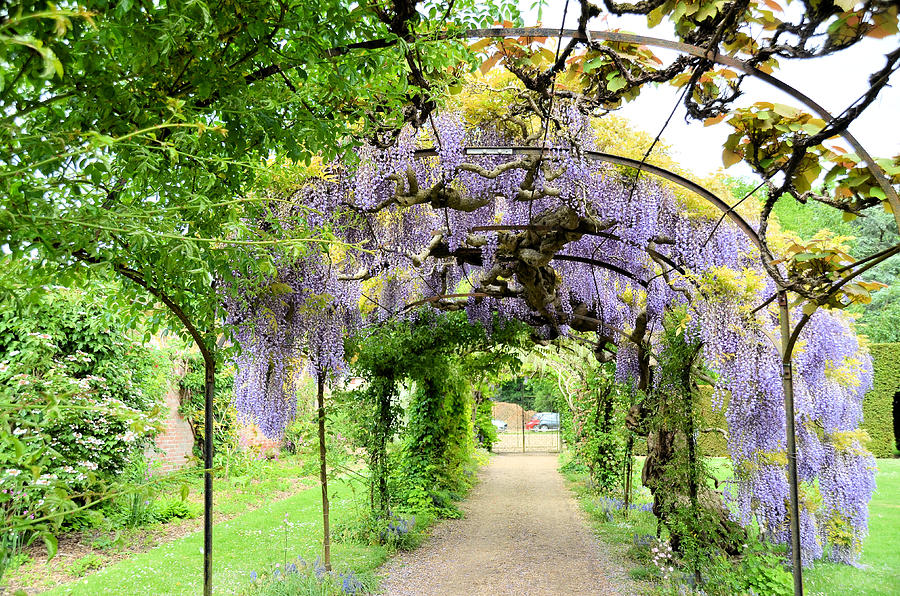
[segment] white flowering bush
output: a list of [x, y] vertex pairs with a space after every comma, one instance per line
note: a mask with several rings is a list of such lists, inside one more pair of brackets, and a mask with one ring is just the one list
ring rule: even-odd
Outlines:
[[80, 293], [57, 291], [40, 302], [26, 305], [0, 300], [0, 526], [0, 576], [12, 553], [40, 535], [45, 537], [52, 554], [55, 534], [70, 514], [84, 509], [108, 492], [119, 474], [145, 450], [161, 427], [161, 398], [168, 370], [166, 357], [129, 341], [121, 324], [99, 303], [88, 300]]

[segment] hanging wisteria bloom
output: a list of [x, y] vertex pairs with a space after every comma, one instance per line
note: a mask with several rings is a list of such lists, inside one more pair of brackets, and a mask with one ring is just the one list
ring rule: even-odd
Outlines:
[[[546, 340], [583, 328], [595, 331], [616, 350], [616, 378], [622, 382], [638, 377], [639, 358], [630, 337], [638, 325], [646, 329], [650, 345], [658, 346], [664, 315], [675, 308], [688, 313], [687, 335], [702, 343], [705, 363], [715, 373], [714, 404], [726, 413], [729, 449], [736, 473], [729, 499], [736, 519], [746, 526], [756, 521], [771, 539], [787, 543], [789, 497], [780, 349], [771, 339], [778, 336], [777, 312], [754, 308], [774, 293], [761, 264], [759, 250], [730, 219], [706, 215], [662, 183], [598, 161], [591, 153], [598, 145], [591, 122], [565, 101], [555, 102], [543, 149], [512, 149], [544, 139], [525, 123], [505, 119], [473, 121], [466, 112], [436, 114], [419, 131], [407, 127], [389, 148], [363, 144], [347, 162], [329, 164], [329, 175], [307, 179], [292, 197], [308, 209], [307, 226], [326, 230], [343, 244], [340, 250], [314, 251], [300, 259], [285, 259], [267, 289], [244, 304], [229, 304], [229, 323], [236, 325], [239, 345], [236, 406], [269, 436], [279, 435], [295, 413], [297, 375], [305, 366], [317, 377], [344, 369], [343, 337], [363, 326], [412, 315], [421, 307], [460, 310], [489, 329], [494, 316], [528, 322]], [[860, 430], [862, 397], [871, 385], [872, 363], [845, 316], [827, 311], [815, 314], [800, 336], [796, 359], [796, 419], [802, 507], [803, 557], [855, 561], [867, 528], [867, 505], [874, 488], [874, 465]]]

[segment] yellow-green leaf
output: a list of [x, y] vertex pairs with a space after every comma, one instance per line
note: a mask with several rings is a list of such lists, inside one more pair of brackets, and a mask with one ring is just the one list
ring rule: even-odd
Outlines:
[[741, 161], [742, 158], [740, 154], [734, 152], [728, 149], [723, 149], [723, 163], [727, 169], [729, 167]]

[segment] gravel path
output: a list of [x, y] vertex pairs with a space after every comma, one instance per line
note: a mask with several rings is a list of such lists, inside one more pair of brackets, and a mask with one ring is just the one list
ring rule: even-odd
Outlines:
[[626, 572], [615, 564], [588, 527], [577, 504], [557, 471], [557, 456], [548, 454], [507, 454], [495, 456], [481, 474], [481, 480], [464, 504], [465, 518], [440, 523], [425, 544], [415, 551], [397, 556], [382, 568], [384, 592], [390, 595], [509, 595], [630, 594], [637, 593]]

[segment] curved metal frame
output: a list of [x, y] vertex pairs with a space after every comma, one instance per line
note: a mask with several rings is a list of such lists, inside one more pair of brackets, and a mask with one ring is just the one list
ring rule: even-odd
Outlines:
[[[802, 569], [800, 559], [798, 487], [793, 409], [792, 354], [796, 339], [808, 316], [792, 331], [790, 325], [786, 290], [780, 287], [777, 291], [782, 339], [783, 384], [787, 427], [787, 445], [788, 469], [791, 494], [791, 543], [795, 594], [802, 594]], [[829, 123], [835, 119], [826, 109], [809, 97], [785, 82], [737, 58], [689, 44], [628, 33], [607, 31], [592, 31], [587, 34], [593, 39], [658, 47], [703, 58], [712, 62], [737, 69], [750, 76], [760, 79], [801, 102]], [[736, 224], [755, 245], [760, 246], [760, 238], [754, 229], [727, 204], [705, 188], [673, 172], [629, 158], [598, 152], [586, 152], [591, 159], [645, 170], [690, 190], [718, 208]], [[493, 28], [467, 30], [455, 38], [548, 37], [586, 39], [578, 30], [568, 29], [557, 30], [545, 28]], [[896, 222], [900, 230], [900, 198], [881, 168], [861, 144], [850, 132], [846, 130], [840, 134], [861, 158], [881, 189], [893, 211]], [[389, 40], [374, 40], [332, 49], [327, 54], [336, 55], [354, 49], [386, 47], [396, 42]], [[543, 155], [546, 149], [525, 147], [507, 147], [505, 154], [532, 154]], [[484, 155], [501, 148], [472, 148]], [[415, 152], [420, 156], [437, 154], [432, 149]]]
[[[652, 46], [671, 50], [707, 59], [718, 64], [735, 68], [746, 74], [759, 79], [800, 101], [825, 120], [829, 122], [835, 119], [826, 109], [811, 98], [785, 82], [739, 59], [690, 44], [628, 33], [607, 31], [590, 31], [589, 35], [591, 40], [602, 40], [621, 43]], [[862, 145], [850, 132], [846, 130], [839, 135], [846, 140], [861, 158], [885, 195], [893, 210], [898, 228], [900, 228], [900, 198], [881, 168]], [[528, 37], [561, 37], [583, 39], [578, 30], [568, 29], [562, 31], [545, 28], [499, 28], [495, 29], [474, 29], [466, 31], [461, 37], [469, 38]]]
[[[786, 430], [786, 451], [790, 496], [790, 509], [792, 572], [794, 580], [794, 593], [799, 596], [803, 595], [802, 568], [800, 554], [799, 499], [793, 390], [792, 351], [803, 324], [791, 331], [789, 310], [786, 289], [779, 288], [777, 292], [781, 335], [782, 381], [785, 404]], [[596, 151], [584, 151], [584, 155], [593, 160], [640, 169], [663, 178], [693, 192], [723, 212], [723, 217], [727, 215], [758, 248], [761, 244], [759, 236], [749, 223], [723, 200], [701, 185], [667, 169], [634, 159]], [[548, 148], [517, 146], [469, 146], [464, 149], [466, 154], [472, 156], [498, 156], [528, 155], [541, 156], [548, 151], [568, 151], [568, 149], [555, 147]], [[421, 149], [414, 152], [415, 157], [431, 157], [439, 155], [435, 149]]]

